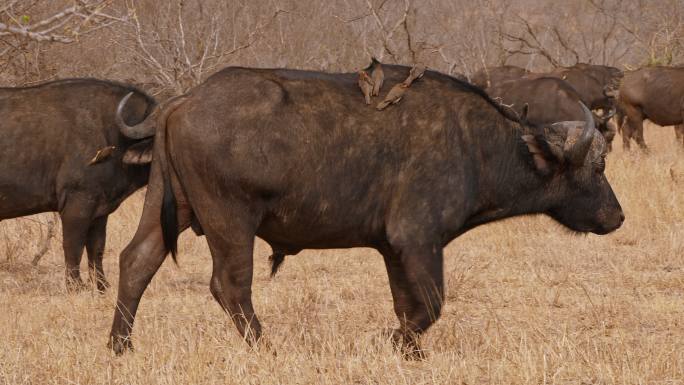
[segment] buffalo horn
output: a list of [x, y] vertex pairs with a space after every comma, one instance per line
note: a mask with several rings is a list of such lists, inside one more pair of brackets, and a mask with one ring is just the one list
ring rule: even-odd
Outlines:
[[134, 92], [130, 92], [119, 102], [115, 116], [116, 123], [119, 128], [121, 133], [125, 136], [132, 139], [141, 139], [153, 136], [155, 133], [155, 125], [147, 121], [155, 120], [150, 116], [138, 124], [133, 126], [127, 125], [122, 115], [124, 109], [128, 101]]
[[591, 112], [581, 101], [580, 104], [584, 112], [585, 122], [584, 127], [580, 136], [572, 147], [568, 149], [567, 157], [573, 165], [582, 165], [589, 151], [593, 140], [595, 129], [595, 123]]

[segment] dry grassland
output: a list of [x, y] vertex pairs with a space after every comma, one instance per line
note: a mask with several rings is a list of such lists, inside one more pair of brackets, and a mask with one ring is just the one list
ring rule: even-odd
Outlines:
[[[116, 288], [101, 296], [93, 292], [66, 294], [63, 281], [63, 259], [58, 241], [53, 241], [50, 252], [36, 269], [29, 265], [42, 228], [27, 218], [0, 223], [0, 382], [7, 384], [88, 384], [92, 383], [145, 384], [235, 383], [254, 384], [684, 384], [684, 153], [674, 141], [673, 129], [646, 126], [646, 137], [653, 154], [623, 153], [619, 136], [606, 171], [628, 217], [622, 229], [608, 236], [575, 236], [543, 216], [519, 218], [480, 227], [454, 241], [446, 250], [447, 303], [442, 317], [422, 341], [430, 356], [425, 362], [404, 362], [379, 331], [396, 325], [383, 259], [370, 249], [308, 251], [287, 259], [280, 274], [272, 281], [268, 276], [268, 246], [259, 241], [255, 251], [254, 304], [277, 354], [250, 351], [209, 293], [210, 256], [204, 240], [187, 231], [180, 239], [180, 267], [167, 260], [143, 298], [134, 332], [135, 353], [115, 358], [105, 346], [116, 300]], [[111, 282], [118, 282], [118, 255], [135, 231], [144, 195], [141, 191], [126, 202], [111, 219], [104, 267]]]

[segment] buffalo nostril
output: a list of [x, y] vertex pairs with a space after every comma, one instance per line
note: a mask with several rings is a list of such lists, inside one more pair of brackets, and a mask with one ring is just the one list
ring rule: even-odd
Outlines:
[[623, 223], [625, 219], [625, 216], [623, 212], [621, 212], [620, 215], [620, 223]]

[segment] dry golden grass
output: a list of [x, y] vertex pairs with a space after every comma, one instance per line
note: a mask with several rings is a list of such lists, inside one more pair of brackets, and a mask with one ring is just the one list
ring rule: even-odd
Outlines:
[[[180, 267], [167, 260], [143, 298], [134, 333], [136, 352], [115, 358], [105, 346], [113, 313], [116, 288], [103, 295], [92, 293], [66, 294], [63, 283], [63, 261], [58, 241], [53, 241], [50, 253], [36, 269], [29, 265], [39, 233], [37, 224], [24, 220], [1, 222], [0, 236], [0, 378], [4, 384], [88, 383], [147, 384], [219, 383], [274, 384], [346, 383], [375, 384], [682, 384], [684, 377], [684, 152], [675, 144], [672, 128], [647, 127], [646, 134], [653, 154], [623, 153], [618, 137], [615, 153], [610, 154], [607, 173], [628, 217], [622, 229], [608, 236], [574, 236], [545, 217], [519, 218], [478, 228], [453, 242], [446, 251], [447, 304], [442, 318], [422, 340], [430, 355], [425, 362], [404, 362], [379, 331], [395, 325], [387, 279], [381, 257], [369, 249], [302, 252], [300, 256], [289, 257], [277, 279], [268, 279], [267, 246], [260, 241], [255, 250], [256, 271], [253, 296], [256, 308], [277, 355], [249, 350], [211, 296], [207, 287], [212, 263], [204, 240], [188, 232], [181, 237]], [[105, 268], [111, 282], [118, 282], [118, 254], [134, 233], [144, 194], [139, 193], [125, 203], [110, 222]]]

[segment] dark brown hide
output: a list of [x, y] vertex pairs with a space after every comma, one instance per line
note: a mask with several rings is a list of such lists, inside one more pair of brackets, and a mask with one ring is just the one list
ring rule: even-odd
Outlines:
[[617, 68], [605, 66], [580, 63], [572, 67], [561, 67], [554, 70], [547, 75], [559, 78], [569, 83], [577, 92], [580, 96], [582, 101], [593, 110], [600, 109], [606, 111], [615, 109], [616, 101], [614, 91], [618, 89], [619, 84], [622, 77], [622, 72]]
[[647, 148], [643, 135], [643, 120], [648, 119], [660, 126], [677, 125], [684, 123], [684, 67], [646, 67], [626, 74], [619, 91], [620, 104], [623, 109], [626, 120], [622, 127], [623, 147], [628, 150], [630, 146], [630, 139], [634, 139], [643, 150]]
[[[50, 211], [58, 211], [61, 217], [64, 237], [63, 242], [68, 285], [71, 289], [83, 286], [80, 276], [79, 266], [84, 247], [87, 251], [91, 276], [102, 291], [106, 285], [102, 264], [107, 217], [128, 196], [147, 182], [150, 165], [125, 165], [121, 159], [135, 142], [122, 136], [115, 124], [114, 114], [119, 100], [128, 93], [134, 93], [123, 115], [130, 124], [143, 120], [156, 104], [152, 98], [128, 85], [90, 79], [73, 79], [52, 82], [32, 87], [0, 89], [0, 133], [0, 220]], [[94, 156], [107, 147], [110, 153], [89, 165]]]
[[[527, 121], [535, 125], [547, 125], [561, 121], [575, 121], [583, 119], [584, 113], [579, 103], [581, 98], [574, 88], [563, 80], [553, 77], [537, 77], [533, 78], [522, 78], [499, 83], [493, 85], [487, 89], [487, 93], [496, 100], [512, 108], [521, 114], [524, 106], [528, 104], [529, 110]], [[611, 115], [607, 113], [602, 116], [596, 116], [597, 128], [604, 137], [610, 149], [610, 144], [615, 136], [615, 132], [608, 123]]]
[[[261, 327], [252, 305], [253, 244], [256, 235], [285, 253], [304, 249], [371, 247], [381, 252], [386, 265], [396, 314], [400, 324], [393, 336], [409, 354], [421, 355], [415, 338], [439, 318], [444, 300], [443, 247], [459, 235], [479, 225], [515, 215], [546, 213], [574, 231], [604, 234], [619, 228], [625, 216], [603, 172], [606, 141], [594, 129], [590, 111], [584, 110], [588, 122], [569, 122], [538, 128], [522, 125], [478, 88], [432, 70], [410, 87], [403, 102], [380, 112], [358, 100], [357, 74], [336, 74], [278, 69], [226, 68], [189, 92], [185, 99], [160, 114], [155, 141], [155, 152], [144, 212], [134, 238], [121, 255], [121, 275], [110, 343], [118, 354], [131, 346], [130, 335], [140, 298], [180, 232], [197, 220], [207, 239], [214, 262], [210, 290], [247, 341], [254, 344], [261, 337]], [[387, 84], [397, 84], [407, 77], [409, 67], [384, 65]]]

